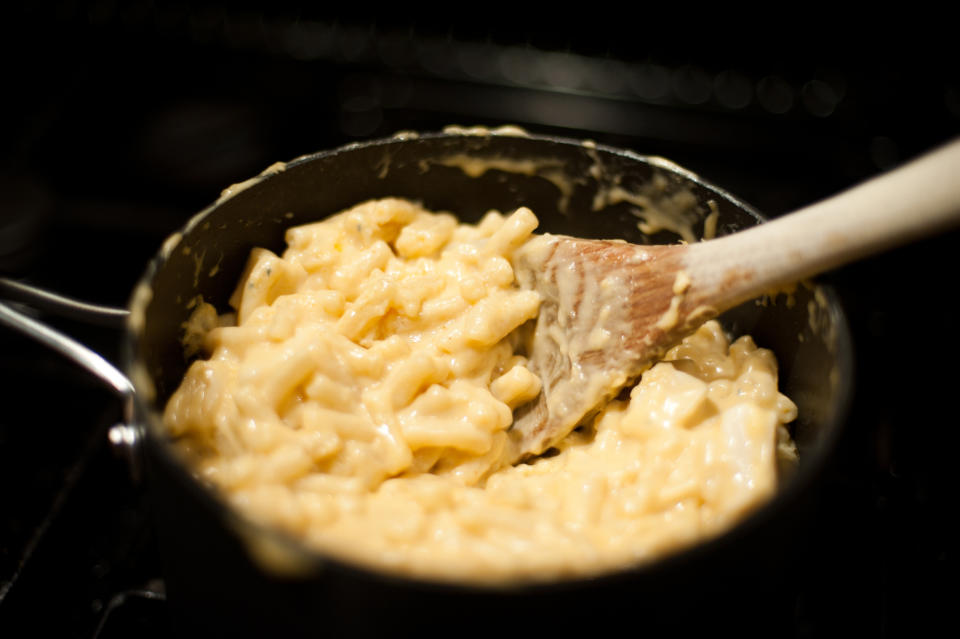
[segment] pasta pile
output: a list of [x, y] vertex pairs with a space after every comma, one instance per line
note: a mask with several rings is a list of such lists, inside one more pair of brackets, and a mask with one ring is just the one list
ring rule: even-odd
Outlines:
[[785, 426], [797, 414], [794, 404], [777, 390], [775, 358], [744, 336], [731, 345], [716, 322], [708, 323], [645, 374], [628, 401], [613, 401], [596, 420], [568, 437], [551, 456], [513, 467], [503, 461], [513, 409], [538, 395], [541, 381], [527, 368], [517, 329], [538, 315], [539, 295], [516, 285], [510, 258], [537, 226], [536, 216], [524, 207], [507, 216], [491, 211], [475, 226], [460, 224], [452, 215], [431, 213], [406, 200], [384, 199], [364, 203], [323, 221], [289, 229], [283, 256], [255, 248], [230, 304], [236, 312], [218, 317], [212, 306], [200, 305], [190, 325], [206, 327], [194, 337], [207, 357], [194, 362], [164, 411], [164, 425], [197, 470], [247, 516], [298, 536], [311, 546], [379, 569], [432, 578], [488, 581], [553, 578], [601, 571], [652, 558], [723, 530], [774, 492], [778, 460], [796, 456]]

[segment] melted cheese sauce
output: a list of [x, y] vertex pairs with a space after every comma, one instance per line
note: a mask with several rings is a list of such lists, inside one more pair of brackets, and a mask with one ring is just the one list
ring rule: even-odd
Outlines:
[[513, 467], [504, 462], [513, 409], [538, 395], [541, 383], [528, 367], [516, 329], [538, 315], [539, 295], [516, 284], [511, 258], [530, 239], [537, 222], [532, 212], [522, 208], [507, 217], [492, 211], [477, 226], [460, 225], [452, 215], [430, 213], [405, 200], [388, 199], [364, 203], [324, 221], [290, 229], [283, 256], [256, 248], [230, 302], [235, 312], [219, 316], [210, 305], [199, 304], [188, 327], [189, 345], [208, 356], [193, 363], [165, 410], [164, 425], [197, 470], [247, 516], [296, 535], [310, 546], [382, 570], [433, 578], [472, 581], [540, 580], [595, 573], [658, 557], [724, 530], [774, 493], [779, 460], [796, 458], [785, 425], [795, 417], [796, 406], [777, 390], [776, 359], [744, 336], [731, 345], [716, 321], [706, 324], [645, 374], [626, 400], [614, 400], [589, 424], [583, 425], [547, 456]]

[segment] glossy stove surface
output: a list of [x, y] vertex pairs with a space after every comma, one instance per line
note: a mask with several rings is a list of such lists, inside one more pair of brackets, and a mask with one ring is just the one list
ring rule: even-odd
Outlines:
[[[168, 9], [157, 3], [61, 3], [46, 10], [24, 5], [4, 27], [9, 59], [30, 58], [8, 78], [14, 114], [5, 119], [0, 224], [1, 273], [96, 303], [124, 305], [135, 280], [164, 237], [217, 196], [221, 187], [253, 175], [274, 161], [398, 130], [436, 130], [448, 124], [518, 124], [534, 131], [581, 137], [672, 158], [774, 215], [822, 197], [951, 137], [960, 130], [960, 79], [950, 65], [910, 58], [872, 60], [829, 49], [808, 57], [778, 58], [758, 52], [661, 52], [619, 41], [602, 46], [596, 39], [478, 26], [456, 29], [433, 24], [342, 22], [315, 16], [245, 11]], [[956, 531], [947, 515], [956, 503], [957, 346], [949, 303], [956, 275], [956, 232], [845, 268], [827, 278], [845, 297], [856, 342], [858, 386], [848, 431], [824, 489], [797, 583], [779, 635], [813, 637], [848, 629], [869, 637], [920, 634], [950, 619], [950, 592], [941, 586], [956, 571]], [[160, 637], [171, 631], [148, 499], [107, 445], [106, 430], [119, 418], [119, 403], [88, 376], [43, 348], [3, 329], [0, 342], [0, 636], [55, 632], [64, 637]], [[116, 334], [44, 317], [111, 359], [118, 355]]]

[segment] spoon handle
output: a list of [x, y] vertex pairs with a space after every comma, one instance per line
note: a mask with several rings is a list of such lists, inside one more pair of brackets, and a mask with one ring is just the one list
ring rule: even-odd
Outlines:
[[834, 196], [749, 230], [687, 247], [683, 268], [692, 281], [690, 293], [701, 304], [713, 306], [720, 311], [781, 286], [815, 275], [865, 256], [926, 236], [960, 223], [960, 140], [955, 140], [901, 167]]

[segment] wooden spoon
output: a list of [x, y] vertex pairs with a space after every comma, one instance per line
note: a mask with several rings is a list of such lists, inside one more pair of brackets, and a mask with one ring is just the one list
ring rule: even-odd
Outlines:
[[[540, 453], [552, 446], [703, 322], [751, 298], [871, 254], [960, 223], [960, 143], [959, 139], [904, 166], [823, 201], [742, 232], [695, 244], [640, 246], [619, 241], [589, 240], [553, 235], [536, 236], [523, 247], [515, 259], [515, 273], [522, 287], [538, 290], [543, 300], [531, 341], [530, 366], [542, 379], [540, 396], [518, 409], [510, 433], [514, 461]], [[929, 277], [945, 277], [953, 274], [931, 273]]]

